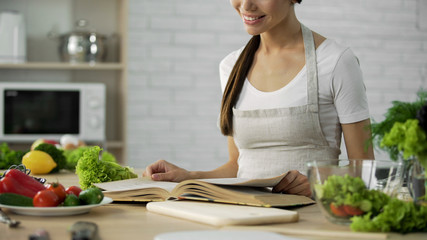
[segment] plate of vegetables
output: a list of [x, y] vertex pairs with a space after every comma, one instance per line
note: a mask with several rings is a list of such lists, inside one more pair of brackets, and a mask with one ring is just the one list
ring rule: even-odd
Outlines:
[[77, 186], [71, 186], [66, 188], [58, 182], [43, 184], [39, 181], [26, 173], [18, 169], [9, 169], [2, 176], [0, 182], [0, 207], [7, 209], [15, 213], [23, 215], [44, 216], [61, 216], [81, 214], [89, 212], [93, 208], [111, 203], [113, 199], [104, 196], [101, 190], [97, 188], [90, 188], [83, 190]]
[[13, 212], [17, 214], [23, 215], [38, 216], [66, 216], [82, 214], [87, 213], [93, 208], [112, 203], [112, 199], [105, 196], [100, 203], [96, 204], [85, 205], [71, 206], [44, 207], [34, 207], [28, 206], [28, 207], [9, 205], [0, 204], [0, 208], [8, 209]]

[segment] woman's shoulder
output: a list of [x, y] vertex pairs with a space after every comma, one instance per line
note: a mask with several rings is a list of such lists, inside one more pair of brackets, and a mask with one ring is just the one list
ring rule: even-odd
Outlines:
[[341, 55], [345, 52], [351, 49], [350, 48], [350, 47], [340, 43], [333, 39], [327, 38], [321, 43], [317, 50], [318, 54], [323, 54], [327, 56], [337, 56]]
[[237, 60], [244, 48], [245, 47], [241, 47], [241, 48], [231, 52], [227, 56], [222, 59], [219, 65], [220, 74], [221, 86], [223, 92], [224, 90], [226, 85], [230, 74]]
[[331, 65], [335, 65], [339, 62], [346, 62], [350, 61], [351, 62], [355, 61], [359, 62], [356, 56], [349, 46], [339, 43], [336, 41], [332, 39], [327, 38], [324, 42], [321, 43], [316, 52], [317, 52], [318, 62], [326, 61], [327, 62], [331, 63]]
[[229, 66], [233, 67], [238, 58], [242, 52], [244, 48], [245, 47], [242, 47], [238, 49], [231, 52], [221, 60], [220, 65], [221, 66]]

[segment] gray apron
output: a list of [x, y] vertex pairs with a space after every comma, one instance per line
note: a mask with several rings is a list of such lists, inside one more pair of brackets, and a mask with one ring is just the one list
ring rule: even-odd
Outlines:
[[315, 47], [312, 32], [301, 23], [305, 49], [305, 56], [307, 75], [307, 105], [285, 108], [268, 109], [246, 110], [240, 110], [233, 108], [233, 124], [234, 130], [233, 135], [235, 143], [239, 151], [238, 166], [239, 164], [238, 177], [249, 178], [259, 178], [276, 176], [284, 173], [290, 170], [297, 170], [306, 175], [306, 163], [312, 160], [319, 159], [337, 159], [340, 153], [340, 149], [329, 146], [327, 141], [323, 134], [320, 124], [319, 117], [317, 65]]

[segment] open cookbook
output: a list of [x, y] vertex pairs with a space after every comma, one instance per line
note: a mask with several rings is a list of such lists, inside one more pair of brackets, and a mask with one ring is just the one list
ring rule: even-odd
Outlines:
[[149, 178], [140, 178], [93, 184], [103, 190], [104, 195], [111, 198], [115, 201], [135, 201], [140, 202], [163, 201], [173, 199], [184, 200], [182, 199], [208, 201], [234, 204], [269, 207], [281, 207], [305, 205], [315, 203], [312, 199], [304, 196], [287, 194], [272, 193], [270, 189], [281, 181], [285, 174], [276, 177], [261, 179], [227, 178], [201, 179], [187, 180], [178, 183], [157, 181], [153, 181]]

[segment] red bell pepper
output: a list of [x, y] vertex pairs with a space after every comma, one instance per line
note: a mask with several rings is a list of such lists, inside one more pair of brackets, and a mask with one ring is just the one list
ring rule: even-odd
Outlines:
[[14, 193], [26, 196], [33, 198], [38, 191], [46, 189], [44, 185], [36, 180], [30, 176], [19, 170], [15, 169], [11, 169], [6, 172], [4, 177], [0, 181], [0, 193]]

